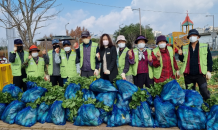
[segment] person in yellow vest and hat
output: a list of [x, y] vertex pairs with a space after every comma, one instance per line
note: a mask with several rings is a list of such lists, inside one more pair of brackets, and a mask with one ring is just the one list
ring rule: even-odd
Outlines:
[[77, 56], [75, 51], [71, 49], [71, 44], [69, 40], [65, 40], [64, 42], [63, 40], [63, 46], [65, 53], [60, 53], [62, 54], [56, 53], [55, 58], [55, 62], [58, 64], [60, 64], [60, 68], [61, 78], [63, 78], [63, 84], [65, 84], [66, 83], [68, 78], [72, 78], [76, 76], [77, 76], [77, 71], [76, 64], [79, 63], [79, 58]]
[[132, 51], [134, 52], [133, 55], [136, 63], [132, 66], [133, 76], [134, 84], [140, 88], [143, 88], [143, 84], [144, 85], [149, 88], [154, 85], [153, 74], [153, 69], [151, 52], [153, 52], [150, 49], [146, 48], [146, 44], [148, 41], [144, 36], [140, 35], [140, 37], [139, 35], [135, 41], [136, 46], [138, 46]]
[[38, 54], [39, 56], [39, 51], [40, 51], [37, 47], [36, 45], [31, 45], [33, 46], [30, 46], [29, 50], [29, 54], [30, 54], [27, 60], [23, 63], [22, 68], [26, 68], [27, 77], [40, 77], [44, 78], [45, 77], [45, 73], [47, 73], [47, 71], [45, 63], [44, 58], [39, 57]]
[[11, 64], [12, 73], [13, 77], [13, 84], [14, 84], [20, 88], [23, 88], [23, 91], [26, 91], [27, 89], [25, 82], [23, 82], [23, 78], [26, 78], [27, 77], [25, 68], [22, 68], [22, 65], [25, 60], [28, 59], [29, 54], [28, 52], [23, 50], [23, 43], [21, 39], [15, 39], [14, 42], [14, 51], [10, 52], [9, 57], [9, 61]]
[[91, 36], [89, 32], [90, 31], [83, 31], [81, 34], [81, 35], [83, 42], [83, 43], [79, 45], [78, 43], [74, 44], [74, 48], [76, 49], [77, 56], [79, 57], [80, 61], [81, 76], [84, 77], [97, 76], [98, 76], [99, 72], [99, 62], [97, 57], [96, 56], [99, 52], [99, 44], [94, 42], [91, 40]]
[[121, 35], [120, 34], [117, 38], [116, 44], [118, 45], [117, 51], [118, 55], [117, 53], [118, 59], [118, 74], [122, 76], [123, 79], [128, 81], [131, 82], [132, 82], [132, 75], [133, 75], [131, 67], [132, 67], [131, 64], [132, 66], [135, 62], [134, 58], [132, 54], [132, 51], [129, 50], [127, 46], [126, 48], [126, 41], [125, 36]]
[[157, 37], [156, 43], [158, 46], [154, 49], [153, 50], [152, 54], [153, 64], [154, 82], [158, 83], [163, 82], [170, 78], [171, 78], [175, 79], [176, 77], [179, 78], [180, 76], [179, 69], [176, 60], [174, 56], [172, 47], [168, 46], [166, 46], [167, 41], [165, 36], [161, 35], [162, 36]]
[[210, 98], [210, 94], [207, 88], [207, 80], [205, 79], [211, 79], [212, 63], [213, 65], [211, 53], [209, 48], [208, 44], [203, 43], [199, 43], [199, 40], [200, 36], [197, 30], [195, 29], [191, 29], [193, 30], [190, 30], [187, 38], [190, 40], [190, 44], [182, 47], [178, 52], [179, 54], [179, 60], [184, 63], [183, 64], [182, 68], [180, 69], [180, 73], [185, 75], [184, 76], [186, 88], [188, 88], [189, 83], [190, 84], [194, 85], [192, 87], [195, 91], [196, 87], [196, 83], [198, 83], [199, 88], [200, 92], [204, 99], [205, 100], [209, 99]]

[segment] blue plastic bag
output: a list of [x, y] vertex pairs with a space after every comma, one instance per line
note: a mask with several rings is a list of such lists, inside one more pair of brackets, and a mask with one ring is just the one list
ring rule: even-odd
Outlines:
[[37, 85], [35, 82], [28, 81], [26, 84], [27, 88], [27, 90], [31, 89], [38, 86]]
[[112, 127], [121, 126], [127, 124], [131, 123], [130, 122], [130, 115], [129, 111], [126, 111], [122, 109], [117, 108], [116, 104], [115, 106], [114, 104], [113, 109], [111, 114], [108, 118], [107, 127]]
[[155, 114], [154, 112], [155, 116], [155, 127], [163, 127], [161, 128], [176, 127], [177, 125], [177, 118], [176, 113], [175, 106], [168, 101], [164, 102], [159, 96], [156, 96], [156, 98], [154, 100]]
[[147, 89], [142, 89], [140, 90], [145, 90], [146, 91], [148, 96], [149, 96], [147, 99], [147, 103], [151, 106], [153, 106], [154, 105], [152, 95], [149, 93]]
[[136, 109], [132, 109], [131, 112], [131, 126], [136, 127], [154, 127], [154, 121], [152, 116], [150, 107], [147, 102], [142, 102], [140, 106], [139, 105]]
[[0, 103], [0, 116], [1, 118], [2, 114], [4, 111], [7, 105], [4, 103]]
[[125, 101], [123, 100], [121, 95], [119, 94], [117, 94], [117, 101], [116, 106], [120, 109], [122, 109], [126, 111], [130, 111], [129, 105], [129, 101], [127, 100]]
[[18, 112], [22, 110], [25, 106], [26, 105], [22, 102], [18, 102], [20, 101], [16, 100], [12, 102], [5, 108], [5, 109], [1, 117], [1, 120], [4, 120], [2, 121], [9, 124], [13, 124], [15, 122], [15, 118]]
[[122, 95], [123, 100], [127, 100], [131, 99], [132, 95], [138, 90], [137, 86], [136, 86], [133, 84], [125, 80], [118, 80], [117, 79], [116, 84], [118, 88], [119, 93]]
[[117, 90], [110, 81], [106, 80], [100, 78], [100, 79], [95, 80], [90, 86], [90, 90], [94, 92], [104, 93], [107, 92], [112, 92], [117, 91]]
[[185, 93], [176, 80], [171, 80], [173, 81], [166, 83], [168, 84], [165, 84], [161, 93], [161, 96], [162, 100], [167, 101], [169, 101], [176, 106], [182, 105], [184, 103], [185, 99]]
[[45, 104], [45, 102], [44, 102], [42, 103], [41, 103], [37, 111], [37, 121], [43, 124], [46, 122], [46, 118], [48, 114], [50, 106], [49, 108], [49, 105]]
[[18, 98], [18, 94], [23, 92], [21, 89], [13, 84], [11, 84], [4, 86], [4, 87], [2, 91], [3, 93], [7, 93], [5, 92], [12, 94], [10, 95], [14, 98]]
[[37, 121], [37, 108], [34, 109], [29, 106], [25, 108], [24, 109], [17, 113], [17, 115], [15, 119], [15, 123], [19, 125], [25, 126], [26, 127], [30, 127], [34, 125]]
[[105, 110], [101, 109], [99, 109], [100, 113], [100, 118], [102, 122], [107, 123], [108, 119], [109, 116], [111, 112], [106, 112]]
[[197, 107], [200, 111], [201, 109], [201, 107], [203, 103], [203, 99], [201, 95], [196, 91], [192, 90], [184, 90], [186, 95], [185, 96], [185, 100], [184, 105], [187, 106], [191, 107], [192, 106]]
[[65, 110], [62, 106], [62, 102], [64, 101], [55, 101], [50, 108], [48, 114], [46, 118], [46, 122], [50, 123], [54, 123], [56, 125], [65, 125], [66, 123], [66, 119]]
[[98, 126], [102, 124], [102, 122], [100, 118], [100, 113], [98, 109], [96, 108], [95, 107], [93, 104], [85, 104], [83, 105], [79, 108], [77, 116], [75, 120], [74, 125], [79, 126]]
[[199, 108], [194, 107], [180, 106], [177, 111], [178, 119], [178, 127], [182, 130], [198, 130], [205, 129], [206, 123], [206, 118], [203, 112], [198, 109]]
[[107, 93], [99, 93], [96, 97], [97, 101], [99, 102], [103, 102], [104, 104], [105, 105], [111, 107], [113, 105], [116, 98], [117, 93], [115, 92], [109, 92]]
[[210, 130], [218, 130], [218, 105], [213, 105], [215, 106], [211, 107], [210, 111], [207, 117], [207, 121], [206, 126], [207, 128], [205, 129]]
[[89, 97], [90, 98], [95, 99], [95, 96], [93, 92], [87, 89], [83, 89], [82, 91], [83, 93], [83, 97], [84, 101], [87, 101]]
[[67, 88], [66, 87], [65, 94], [64, 95], [66, 99], [71, 99], [76, 96], [76, 93], [79, 89], [80, 91], [80, 85], [74, 84], [75, 83], [70, 83]]
[[27, 103], [33, 102], [42, 96], [46, 95], [45, 94], [46, 91], [47, 93], [47, 89], [40, 87], [35, 87], [33, 88], [28, 90], [23, 93], [21, 100], [22, 102]]

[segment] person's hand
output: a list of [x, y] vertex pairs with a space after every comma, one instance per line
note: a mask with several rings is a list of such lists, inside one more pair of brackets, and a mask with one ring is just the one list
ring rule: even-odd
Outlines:
[[152, 56], [150, 54], [148, 60], [150, 63], [152, 60]]
[[129, 50], [128, 53], [129, 57], [132, 57], [132, 50]]
[[50, 81], [50, 76], [49, 75], [45, 75], [44, 79], [46, 80], [44, 81]]
[[14, 47], [14, 53], [18, 52], [17, 51], [17, 47]]
[[159, 51], [156, 53], [157, 57], [160, 57], [160, 51]]
[[206, 79], [209, 80], [211, 79], [211, 72], [208, 71], [206, 75]]
[[76, 43], [74, 43], [73, 47], [76, 49], [80, 48], [79, 47], [79, 45], [76, 41]]
[[44, 56], [46, 54], [46, 50], [43, 50], [42, 53]]
[[123, 80], [127, 80], [126, 79], [125, 73], [122, 73], [121, 76]]
[[97, 69], [95, 69], [94, 74], [94, 75], [98, 76], [99, 72]]
[[28, 59], [31, 59], [32, 57], [33, 56], [29, 55]]
[[107, 70], [103, 73], [109, 75], [111, 73], [109, 72], [111, 71]]
[[178, 54], [181, 55], [183, 54], [183, 51], [180, 49], [179, 48]]
[[97, 53], [96, 56], [98, 58], [100, 58], [100, 53]]
[[180, 72], [181, 71], [177, 70], [176, 75], [176, 76], [179, 80], [180, 76]]
[[60, 48], [56, 48], [55, 51], [57, 53], [61, 52], [60, 51]]

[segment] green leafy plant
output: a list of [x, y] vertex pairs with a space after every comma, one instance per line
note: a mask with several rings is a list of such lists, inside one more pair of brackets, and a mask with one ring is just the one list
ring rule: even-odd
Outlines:
[[103, 104], [105, 103], [101, 102], [97, 102], [95, 105], [96, 108], [99, 108], [105, 110], [107, 112], [109, 112], [113, 110], [113, 107], [110, 107]]
[[16, 100], [16, 99], [12, 97], [10, 93], [3, 93], [1, 90], [0, 93], [0, 103], [4, 103], [8, 104], [15, 100]]
[[213, 63], [212, 67], [213, 71], [218, 71], [218, 58], [214, 58], [216, 59], [213, 59]]
[[142, 104], [140, 103], [146, 101], [149, 96], [148, 94], [147, 96], [147, 91], [145, 90], [141, 90], [139, 87], [137, 92], [136, 92], [132, 95], [132, 99], [130, 103], [129, 104], [130, 109], [136, 109], [138, 105], [139, 106]]
[[26, 77], [28, 78], [24, 78], [23, 81], [24, 83], [25, 81], [25, 83], [29, 81], [34, 82], [39, 86], [39, 83], [45, 80], [43, 79], [45, 78], [39, 77]]

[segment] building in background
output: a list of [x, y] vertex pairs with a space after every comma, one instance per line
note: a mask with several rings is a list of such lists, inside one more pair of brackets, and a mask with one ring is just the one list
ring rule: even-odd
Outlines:
[[158, 36], [162, 35], [162, 32], [160, 31], [153, 31], [154, 37], [158, 37]]

